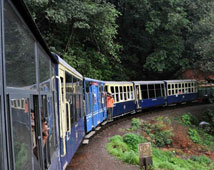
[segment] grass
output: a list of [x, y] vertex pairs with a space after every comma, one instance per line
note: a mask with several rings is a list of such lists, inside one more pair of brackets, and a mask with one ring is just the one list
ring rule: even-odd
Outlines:
[[[152, 168], [152, 169], [156, 170], [160, 169], [167, 170], [197, 170], [195, 169], [202, 170], [213, 170], [214, 168], [214, 163], [211, 163], [210, 159], [208, 157], [202, 156], [194, 156], [190, 159], [183, 159], [176, 157], [175, 153], [171, 152], [165, 152], [158, 148], [154, 147], [152, 148], [153, 160], [154, 164]], [[110, 138], [109, 142], [106, 147], [109, 153], [114, 156], [118, 159], [130, 164], [139, 165], [139, 155], [138, 151], [134, 149], [128, 144], [124, 141], [124, 137], [118, 135]], [[137, 135], [133, 134], [131, 136], [135, 138], [137, 137], [142, 138]], [[137, 147], [137, 143], [135, 143], [135, 147]]]

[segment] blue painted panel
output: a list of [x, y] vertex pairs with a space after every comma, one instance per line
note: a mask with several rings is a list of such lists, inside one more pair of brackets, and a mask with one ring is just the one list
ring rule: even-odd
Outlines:
[[71, 133], [67, 133], [66, 148], [66, 156], [64, 157], [62, 157], [61, 164], [62, 164], [62, 168], [66, 163], [70, 163], [71, 160], [74, 155], [79, 147], [85, 135], [84, 121], [84, 117], [80, 119], [76, 124], [72, 126], [71, 131]]
[[158, 97], [160, 98], [150, 99], [144, 99], [139, 101], [139, 103], [142, 109], [153, 107], [158, 106], [160, 106], [165, 104], [165, 100], [164, 97]]
[[198, 96], [198, 93], [194, 93], [190, 94], [186, 94], [178, 95], [168, 96], [167, 99], [167, 104], [172, 104], [184, 102], [190, 101], [197, 100]]
[[98, 98], [98, 95], [99, 87], [95, 85], [92, 85], [91, 87], [92, 95], [91, 93], [92, 97], [92, 103], [91, 101], [92, 107], [92, 112], [93, 126], [94, 128], [97, 127], [98, 124], [100, 123], [99, 114]]
[[135, 101], [125, 101], [127, 102], [117, 103], [116, 103], [114, 108], [113, 109], [113, 117], [121, 115], [125, 113], [130, 112], [136, 109], [136, 106]]

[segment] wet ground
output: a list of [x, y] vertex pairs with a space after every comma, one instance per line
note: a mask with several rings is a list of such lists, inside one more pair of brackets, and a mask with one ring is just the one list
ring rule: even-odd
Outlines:
[[[88, 145], [84, 145], [80, 146], [80, 147], [69, 165], [66, 170], [139, 170], [139, 166], [130, 165], [122, 162], [118, 160], [112, 156], [108, 154], [107, 150], [105, 149], [106, 145], [108, 142], [109, 137], [116, 135], [122, 135], [127, 132], [125, 132], [124, 128], [125, 129], [130, 127], [130, 121], [132, 120], [126, 120], [116, 124], [114, 124], [111, 126], [102, 130], [91, 139]], [[210, 109], [214, 109], [214, 105], [212, 104], [205, 104], [205, 105], [183, 106], [179, 107], [161, 108], [153, 110], [143, 112], [139, 114], [136, 114], [136, 117], [147, 120], [151, 119], [158, 116], [168, 116], [172, 117], [189, 112], [193, 114], [197, 114], [203, 112], [207, 109], [212, 108]]]

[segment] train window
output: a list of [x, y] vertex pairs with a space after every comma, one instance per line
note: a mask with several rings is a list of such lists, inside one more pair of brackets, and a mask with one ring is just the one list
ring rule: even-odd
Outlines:
[[171, 90], [168, 90], [168, 94], [171, 95]]
[[118, 102], [119, 100], [119, 90], [118, 86], [115, 86], [116, 97], [116, 101], [114, 102]]
[[168, 89], [170, 89], [170, 84], [168, 84]]
[[178, 84], [175, 84], [175, 88], [178, 88]]
[[[25, 98], [25, 107], [27, 107], [23, 109], [17, 108], [11, 108], [11, 112], [10, 114], [12, 121], [11, 127], [12, 129], [12, 134], [14, 135], [11, 135], [13, 142], [14, 146], [14, 158], [15, 166], [16, 170], [21, 170], [26, 169], [26, 166], [30, 168], [27, 169], [32, 169], [32, 161], [33, 153], [31, 149], [29, 148], [32, 148], [31, 137], [32, 137], [31, 125], [29, 122], [30, 119], [29, 100], [28, 98]], [[13, 98], [11, 99], [19, 100], [21, 99], [18, 99]], [[24, 155], [23, 152], [23, 148], [24, 150]], [[22, 160], [21, 164], [20, 161], [20, 160]]]
[[185, 90], [183, 88], [182, 91], [183, 95], [185, 92]]
[[176, 88], [175, 93], [176, 94], [178, 94], [178, 90]]
[[27, 27], [17, 15], [8, 3], [9, 2], [5, 1], [4, 20], [5, 50], [5, 57], [6, 81], [6, 85], [9, 87], [15, 87], [29, 89], [35, 89], [37, 88], [36, 83], [36, 75], [35, 52], [35, 41], [30, 31]]
[[123, 89], [121, 85], [120, 88], [120, 100], [123, 100]]
[[38, 49], [39, 63], [39, 69], [40, 85], [40, 90], [42, 91], [49, 92], [50, 90], [50, 83], [51, 71], [50, 73], [51, 68], [50, 65], [51, 67], [50, 61], [47, 55], [42, 49], [42, 48], [39, 47]]
[[111, 86], [111, 93], [114, 93], [114, 86]]
[[182, 88], [184, 88], [184, 83], [182, 83]]
[[141, 85], [141, 93], [142, 99], [148, 99], [148, 92], [147, 85]]
[[86, 83], [86, 93], [89, 93], [89, 83]]
[[106, 92], [108, 92], [108, 86], [105, 85], [104, 90]]
[[123, 87], [124, 95], [124, 100], [128, 100], [127, 99], [126, 86]]
[[181, 88], [181, 84], [179, 84], [179, 88]]
[[130, 98], [130, 86], [127, 86], [127, 96], [129, 100]]
[[148, 86], [149, 90], [149, 98], [155, 98], [155, 92], [154, 85], [153, 84], [149, 84]]
[[172, 95], [174, 95], [174, 90], [172, 90]]
[[131, 87], [131, 94], [130, 92], [131, 96], [131, 99], [134, 99], [133, 90], [133, 86], [129, 86]]
[[160, 84], [155, 84], [156, 98], [159, 97], [163, 96], [162, 95], [161, 92], [161, 88]]
[[188, 85], [189, 84], [185, 83], [185, 87], [188, 87]]
[[174, 89], [174, 84], [172, 84], [172, 89]]

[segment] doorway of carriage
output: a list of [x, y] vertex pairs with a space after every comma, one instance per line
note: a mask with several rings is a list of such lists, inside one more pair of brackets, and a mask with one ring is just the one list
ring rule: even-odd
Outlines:
[[99, 100], [100, 98], [99, 102], [100, 118], [101, 123], [105, 120], [107, 119], [107, 113], [106, 100], [107, 94], [106, 96], [105, 89], [105, 84], [101, 83], [100, 82], [99, 89]]
[[136, 99], [136, 103], [137, 109], [140, 109], [141, 108], [140, 105], [139, 101], [141, 100], [140, 85], [135, 85], [135, 87], [134, 85], [135, 91], [136, 95], [135, 93]]

